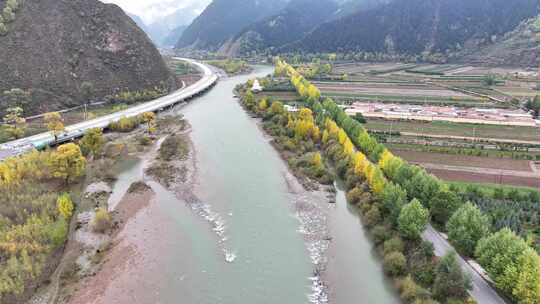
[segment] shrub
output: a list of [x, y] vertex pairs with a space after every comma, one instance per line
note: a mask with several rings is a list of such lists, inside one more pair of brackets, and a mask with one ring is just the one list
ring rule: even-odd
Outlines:
[[385, 255], [390, 253], [393, 252], [403, 252], [404, 250], [404, 244], [400, 237], [394, 237], [384, 242], [384, 248], [383, 250]]
[[112, 224], [112, 218], [108, 211], [104, 208], [99, 208], [96, 212], [93, 220], [91, 224], [92, 228], [93, 231], [97, 233], [104, 233], [111, 228]]
[[412, 301], [418, 297], [421, 287], [417, 285], [410, 275], [404, 279], [400, 281], [400, 296], [404, 301], [408, 302]]
[[388, 254], [385, 254], [383, 262], [383, 265], [385, 272], [392, 276], [396, 276], [400, 275], [404, 273], [406, 269], [406, 259], [404, 255], [400, 252], [395, 251]]
[[373, 205], [367, 213], [366, 212], [365, 219], [366, 224], [368, 227], [372, 227], [379, 223], [381, 221], [381, 217], [379, 209], [376, 205]]
[[378, 225], [373, 228], [372, 233], [374, 241], [377, 245], [381, 244], [388, 240], [391, 236], [390, 232], [389, 231], [386, 227], [381, 225]]
[[7, 35], [8, 31], [7, 27], [6, 26], [3, 22], [0, 22], [0, 36], [4, 36]]

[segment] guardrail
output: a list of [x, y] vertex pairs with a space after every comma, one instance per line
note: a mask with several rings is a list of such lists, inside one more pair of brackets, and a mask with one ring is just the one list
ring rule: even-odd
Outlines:
[[218, 81], [218, 76], [206, 65], [190, 59], [174, 57], [173, 59], [186, 61], [196, 66], [203, 73], [203, 77], [198, 81], [190, 86], [176, 91], [170, 94], [128, 109], [76, 124], [66, 127], [65, 132], [56, 137], [50, 132], [46, 132], [21, 139], [5, 143], [0, 145], [0, 161], [6, 158], [23, 154], [38, 147], [46, 146], [50, 146], [69, 141], [83, 136], [89, 129], [97, 128], [106, 129], [111, 123], [116, 122], [125, 117], [127, 118], [136, 116], [145, 112], [158, 112], [179, 103], [197, 96], [211, 88]]

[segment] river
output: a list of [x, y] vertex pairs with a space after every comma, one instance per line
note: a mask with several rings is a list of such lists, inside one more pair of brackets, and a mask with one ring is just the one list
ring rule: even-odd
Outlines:
[[[291, 304], [308, 303], [313, 290], [311, 278], [314, 270], [300, 227], [285, 177], [288, 169], [251, 117], [242, 109], [233, 95], [233, 87], [251, 78], [268, 74], [273, 70], [268, 67], [257, 67], [252, 74], [222, 79], [209, 93], [176, 110], [187, 118], [193, 129], [191, 136], [196, 153], [197, 165], [197, 181], [195, 193], [202, 203], [195, 211], [157, 183], [148, 182], [156, 194], [157, 203], [143, 216], [159, 218], [160, 225], [150, 232], [145, 229], [138, 235], [134, 232], [124, 236], [134, 242], [146, 242], [146, 250], [138, 253], [147, 261], [145, 269], [138, 271], [135, 264], [123, 280], [120, 274], [115, 280], [128, 282], [130, 276], [146, 277], [122, 287], [133, 292], [130, 303], [186, 303], [209, 304], [272, 303]], [[331, 303], [398, 303], [396, 296], [382, 273], [380, 260], [373, 254], [372, 245], [364, 232], [356, 213], [348, 208], [343, 191], [338, 188], [337, 205], [324, 205], [332, 239], [326, 276]], [[121, 180], [129, 181], [141, 173], [140, 164], [130, 164], [121, 176]], [[130, 183], [120, 181], [115, 184], [111, 202], [117, 202]]]

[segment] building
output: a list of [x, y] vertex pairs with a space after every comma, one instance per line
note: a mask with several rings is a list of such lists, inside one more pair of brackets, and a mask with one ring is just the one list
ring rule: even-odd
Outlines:
[[255, 80], [252, 87], [251, 91], [255, 93], [261, 92], [263, 89], [258, 80], [256, 78]]

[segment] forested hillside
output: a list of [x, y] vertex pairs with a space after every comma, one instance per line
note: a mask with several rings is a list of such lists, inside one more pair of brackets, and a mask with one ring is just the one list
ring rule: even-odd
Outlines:
[[502, 35], [514, 29], [520, 22], [537, 14], [540, 6], [540, 2], [536, 0], [455, 0], [451, 1], [435, 0], [394, 0], [393, 2], [378, 8], [360, 12], [320, 26], [306, 37], [286, 50], [298, 50], [312, 52], [358, 51], [395, 53], [404, 54], [419, 54], [423, 52], [442, 53], [461, 49], [465, 45], [473, 45], [478, 46], [490, 44], [497, 36]]
[[231, 39], [245, 27], [264, 18], [274, 14], [286, 6], [289, 0], [214, 0], [205, 10], [186, 30], [177, 44], [177, 48], [181, 48], [192, 47], [202, 49], [217, 50], [226, 42]]
[[[0, 93], [18, 87], [32, 96], [27, 104], [20, 104], [27, 114], [46, 111], [87, 102], [88, 95], [100, 97], [120, 91], [150, 89], [160, 86], [170, 87], [174, 85], [169, 71], [157, 50], [141, 29], [116, 5], [104, 4], [96, 0], [28, 0], [19, 2], [18, 7], [3, 24], [6, 31], [0, 31], [0, 68], [2, 75], [0, 82]], [[8, 98], [0, 97], [0, 110], [13, 105]], [[8, 1], [0, 0], [0, 7], [5, 7]]]

